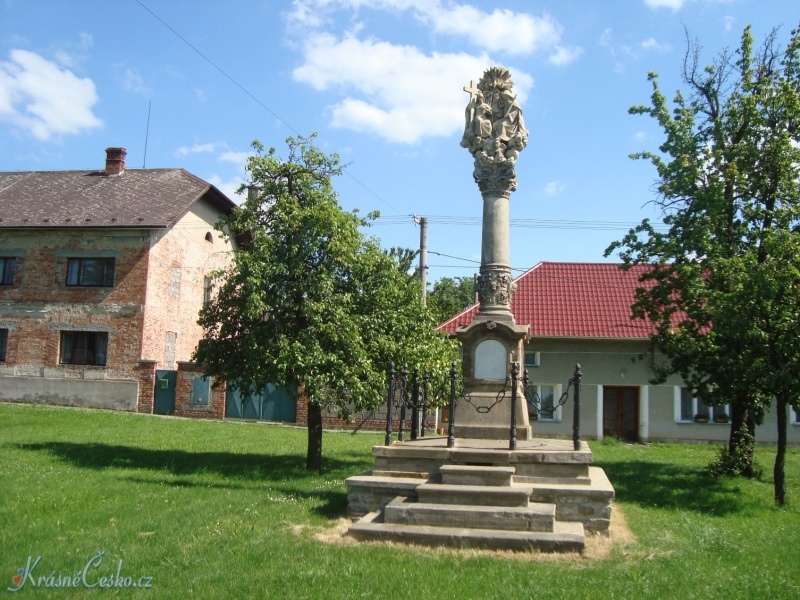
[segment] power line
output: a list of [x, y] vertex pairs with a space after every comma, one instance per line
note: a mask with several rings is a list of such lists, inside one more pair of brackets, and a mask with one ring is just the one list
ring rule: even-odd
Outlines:
[[[233, 84], [274, 117], [301, 138], [302, 134], [287, 121], [271, 109], [263, 102], [224, 70], [199, 49], [190, 42], [148, 7], [140, 0], [135, 0], [138, 4], [178, 38]], [[355, 182], [361, 186], [368, 192], [395, 212], [400, 214], [400, 211], [393, 206], [373, 190], [346, 170], [342, 172], [349, 177]]]
[[[519, 228], [558, 229], [627, 231], [636, 227], [641, 223], [613, 221], [564, 220], [560, 219], [553, 220], [543, 219], [509, 219], [509, 226]], [[429, 223], [452, 226], [482, 226], [482, 217], [469, 217], [432, 215], [426, 217]], [[378, 225], [404, 225], [409, 223], [410, 214], [403, 216], [383, 216], [372, 223]], [[653, 222], [654, 229], [666, 231], [669, 226]]]

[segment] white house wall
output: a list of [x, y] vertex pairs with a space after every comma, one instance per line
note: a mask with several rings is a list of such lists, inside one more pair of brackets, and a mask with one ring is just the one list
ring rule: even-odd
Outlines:
[[[533, 338], [525, 350], [539, 352], [539, 367], [527, 367], [531, 383], [539, 385], [560, 385], [566, 391], [568, 381], [573, 375], [576, 363], [580, 364], [582, 373], [581, 418], [581, 436], [586, 439], [601, 439], [603, 434], [603, 388], [612, 386], [638, 387], [638, 429], [640, 441], [667, 441], [724, 443], [729, 439], [730, 424], [679, 422], [676, 403], [680, 401], [681, 378], [673, 376], [663, 385], [649, 384], [653, 375], [649, 356], [650, 344], [646, 341]], [[573, 390], [570, 390], [570, 398], [560, 411], [560, 421], [537, 420], [531, 423], [535, 437], [571, 437], [573, 422]], [[759, 443], [777, 443], [776, 417], [773, 409], [766, 412], [763, 425], [757, 427], [756, 438]], [[788, 444], [800, 447], [800, 424], [793, 410], [788, 411]]]

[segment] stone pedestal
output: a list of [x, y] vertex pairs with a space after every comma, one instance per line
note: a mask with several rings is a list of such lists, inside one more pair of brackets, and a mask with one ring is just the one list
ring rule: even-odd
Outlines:
[[[455, 437], [461, 438], [508, 440], [510, 436], [512, 391], [511, 376], [511, 363], [524, 361], [524, 344], [528, 336], [528, 326], [516, 325], [512, 320], [495, 321], [478, 315], [469, 326], [459, 328], [455, 334], [461, 343], [465, 396], [458, 399], [453, 417], [455, 425]], [[519, 441], [532, 439], [526, 400], [520, 385], [515, 403], [516, 423], [516, 437]]]

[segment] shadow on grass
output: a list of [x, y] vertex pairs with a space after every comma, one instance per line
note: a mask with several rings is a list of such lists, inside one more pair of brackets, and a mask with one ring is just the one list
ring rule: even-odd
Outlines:
[[739, 494], [739, 489], [726, 480], [712, 478], [702, 469], [693, 468], [667, 463], [628, 460], [617, 462], [600, 462], [596, 464], [604, 469], [616, 491], [616, 498], [623, 501], [636, 503], [644, 507], [675, 508], [709, 514], [722, 515], [739, 512], [745, 508]]
[[[130, 482], [183, 487], [204, 487], [239, 489], [252, 488], [251, 483], [268, 482], [271, 490], [298, 498], [322, 501], [322, 505], [315, 507], [316, 512], [328, 518], [337, 518], [344, 515], [346, 508], [346, 497], [345, 493], [329, 490], [303, 490], [321, 478], [344, 478], [370, 468], [370, 458], [356, 455], [351, 458], [323, 457], [323, 473], [308, 471], [305, 467], [305, 456], [295, 454], [271, 455], [244, 453], [160, 450], [96, 443], [49, 442], [14, 445], [17, 449], [47, 453], [77, 468], [97, 470], [114, 469], [150, 470], [154, 473], [153, 477], [127, 477]], [[195, 475], [210, 475], [220, 477], [225, 481], [197, 481], [187, 478]], [[170, 476], [164, 480], [158, 474]]]

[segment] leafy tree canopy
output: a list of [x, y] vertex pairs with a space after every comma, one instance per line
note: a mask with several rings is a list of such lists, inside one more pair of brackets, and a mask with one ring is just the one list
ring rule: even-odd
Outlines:
[[[629, 112], [654, 117], [666, 135], [658, 152], [641, 152], [632, 157], [651, 161], [658, 173], [656, 188], [669, 230], [660, 234], [646, 221], [606, 251], [608, 255], [618, 249], [625, 264], [650, 264], [654, 268], [645, 276], [634, 307], [635, 316], [651, 318], [656, 328], [654, 339], [669, 360], [657, 371], [660, 379], [677, 372], [708, 404], [734, 403], [734, 417], [749, 411], [757, 416], [774, 397], [777, 401], [779, 453], [776, 463], [776, 502], [784, 503], [781, 445], [785, 448], [787, 402], [797, 405], [800, 386], [800, 295], [800, 124], [800, 38], [794, 30], [785, 49], [779, 47], [775, 30], [757, 50], [748, 26], [736, 53], [723, 52], [708, 66], [700, 68], [700, 44], [689, 41], [682, 77], [690, 92], [686, 97], [679, 91], [670, 107], [659, 87], [657, 74], [649, 74], [653, 87], [650, 106], [634, 106]], [[734, 418], [731, 431], [736, 432], [741, 421]]]
[[428, 305], [435, 315], [437, 321], [441, 323], [453, 317], [475, 303], [474, 281], [473, 277], [443, 277], [434, 283], [432, 289], [427, 295], [427, 301]]
[[255, 154], [246, 163], [250, 180], [247, 199], [217, 226], [228, 235], [249, 238], [244, 248], [236, 253], [229, 270], [217, 274], [216, 295], [201, 311], [199, 322], [205, 334], [193, 356], [211, 376], [222, 378], [247, 394], [269, 383], [284, 383], [291, 394], [301, 388], [309, 403], [309, 468], [321, 467], [322, 407], [334, 407], [343, 412], [377, 407], [385, 395], [387, 369], [391, 361], [425, 366], [443, 372], [455, 355], [454, 344], [435, 332], [436, 319], [422, 304], [419, 280], [408, 274], [409, 252], [401, 250], [383, 251], [376, 239], [365, 236], [360, 230], [375, 214], [364, 219], [341, 208], [331, 180], [343, 171], [337, 155], [326, 155], [314, 146], [311, 138], [288, 138], [289, 155], [284, 161], [273, 147], [266, 152], [260, 143], [254, 142]]

